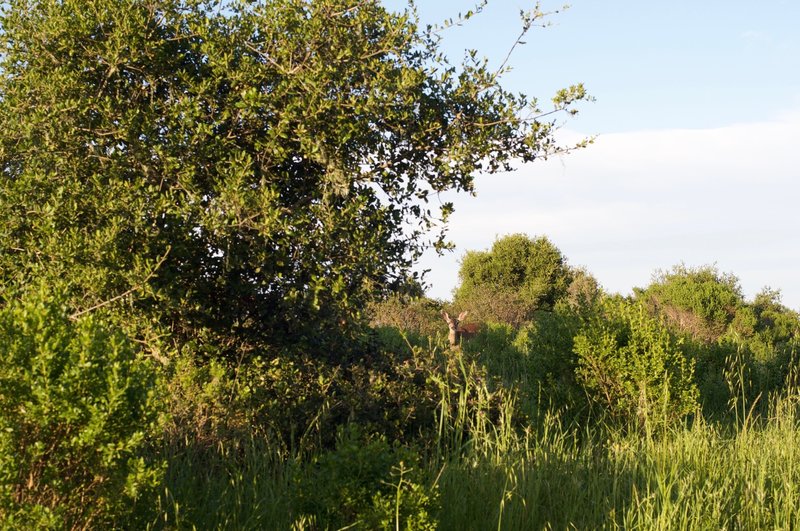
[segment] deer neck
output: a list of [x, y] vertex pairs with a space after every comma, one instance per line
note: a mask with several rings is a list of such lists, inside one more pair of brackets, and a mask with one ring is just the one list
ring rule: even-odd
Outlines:
[[458, 331], [453, 327], [454, 328], [450, 328], [449, 334], [448, 336], [449, 342], [451, 346], [456, 346], [458, 343], [459, 335], [460, 335]]

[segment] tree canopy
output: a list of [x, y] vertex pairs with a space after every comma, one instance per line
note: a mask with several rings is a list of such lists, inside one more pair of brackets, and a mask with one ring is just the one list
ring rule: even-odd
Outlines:
[[531, 317], [532, 312], [538, 309], [552, 309], [557, 300], [565, 296], [574, 276], [561, 251], [545, 237], [532, 237], [522, 234], [514, 234], [497, 239], [489, 251], [468, 251], [463, 257], [459, 274], [461, 282], [455, 294], [455, 301], [486, 318], [519, 325]]
[[[444, 228], [453, 204], [430, 201], [446, 190], [472, 192], [474, 174], [508, 169], [513, 161], [530, 161], [557, 151], [553, 113], [587, 97], [580, 84], [558, 92], [552, 110], [540, 111], [535, 100], [506, 91], [501, 84], [502, 73], [474, 54], [455, 67], [441, 54], [437, 30], [420, 28], [413, 9], [393, 14], [375, 0], [270, 0], [263, 2], [202, 0], [10, 0], [0, 17], [3, 52], [0, 64], [0, 287], [22, 286], [36, 279], [66, 285], [76, 313], [113, 304], [130, 322], [163, 327], [178, 341], [212, 344], [225, 352], [295, 342], [357, 318], [366, 298], [406, 281], [415, 258], [428, 246], [446, 247]], [[536, 10], [522, 21], [526, 30], [541, 13]]]
[[738, 278], [733, 275], [722, 273], [712, 266], [694, 268], [678, 265], [667, 271], [658, 272], [653, 281], [645, 290], [638, 290], [638, 296], [665, 315], [674, 325], [698, 337], [714, 339], [721, 335], [733, 320], [737, 312], [745, 303]]

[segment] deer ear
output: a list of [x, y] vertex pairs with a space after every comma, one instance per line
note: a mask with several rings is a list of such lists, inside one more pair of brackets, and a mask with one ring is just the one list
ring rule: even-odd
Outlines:
[[458, 319], [460, 321], [464, 319], [468, 314], [470, 312], [466, 311], [464, 311], [460, 313]]
[[447, 312], [443, 310], [441, 313], [441, 314], [446, 321], [450, 321], [450, 318]]

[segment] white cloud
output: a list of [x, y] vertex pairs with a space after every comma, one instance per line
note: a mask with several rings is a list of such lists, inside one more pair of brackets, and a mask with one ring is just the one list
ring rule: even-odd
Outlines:
[[634, 286], [647, 284], [654, 270], [684, 262], [689, 265], [716, 263], [721, 270], [738, 275], [749, 297], [766, 284], [782, 290], [785, 304], [800, 309], [800, 280], [794, 267], [800, 263], [800, 218], [796, 204], [800, 198], [800, 156], [796, 145], [800, 135], [800, 112], [790, 112], [770, 121], [701, 130], [658, 130], [611, 134], [599, 137], [593, 146], [567, 157], [532, 163], [511, 174], [480, 177], [477, 182], [478, 198], [458, 197], [450, 233], [459, 250], [445, 258], [426, 257], [421, 266], [431, 269], [432, 295], [446, 299], [457, 282], [458, 260], [465, 250], [489, 248], [497, 236], [517, 232], [548, 235], [574, 264], [586, 266], [611, 291], [626, 293]]

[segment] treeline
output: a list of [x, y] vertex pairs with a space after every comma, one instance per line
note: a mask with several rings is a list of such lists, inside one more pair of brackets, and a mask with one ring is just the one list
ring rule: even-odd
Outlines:
[[735, 411], [742, 416], [759, 404], [766, 405], [771, 394], [793, 389], [796, 384], [796, 352], [800, 322], [798, 313], [782, 305], [777, 291], [766, 288], [749, 301], [744, 298], [738, 279], [711, 266], [689, 267], [682, 265], [655, 274], [651, 285], [637, 289], [628, 297], [605, 293], [588, 271], [569, 266], [564, 256], [548, 239], [514, 235], [497, 240], [489, 252], [468, 251], [461, 264], [460, 281], [452, 302], [424, 299], [391, 298], [375, 307], [374, 323], [402, 331], [420, 346], [441, 329], [441, 309], [469, 310], [469, 319], [482, 324], [482, 333], [464, 342], [463, 349], [482, 359], [490, 370], [508, 384], [505, 374], [519, 374], [519, 363], [530, 379], [526, 384], [532, 414], [541, 409], [553, 408], [576, 420], [657, 425], [700, 414], [716, 419]]

